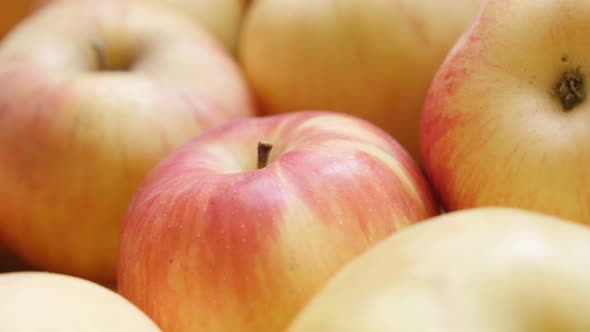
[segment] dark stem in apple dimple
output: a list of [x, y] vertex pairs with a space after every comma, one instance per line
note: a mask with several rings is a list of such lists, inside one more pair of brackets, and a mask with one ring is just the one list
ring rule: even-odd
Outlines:
[[258, 144], [257, 149], [257, 154], [258, 158], [257, 167], [259, 169], [263, 168], [267, 166], [269, 156], [273, 146], [272, 144], [264, 141], [260, 141]]
[[106, 70], [107, 66], [105, 54], [105, 50], [104, 43], [98, 40], [94, 40], [92, 41], [91, 42], [91, 47], [95, 53], [96, 57], [97, 64], [98, 70]]
[[574, 70], [565, 71], [553, 88], [553, 91], [559, 100], [565, 112], [568, 111], [585, 100], [586, 95], [585, 78], [580, 72], [579, 67]]

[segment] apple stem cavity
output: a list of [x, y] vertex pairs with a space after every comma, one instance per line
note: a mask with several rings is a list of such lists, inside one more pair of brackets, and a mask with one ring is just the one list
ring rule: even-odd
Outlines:
[[273, 147], [274, 146], [270, 143], [264, 141], [260, 141], [257, 148], [258, 156], [257, 169], [261, 169], [267, 166], [268, 161], [270, 153]]
[[96, 57], [98, 70], [106, 70], [107, 66], [105, 54], [105, 50], [104, 43], [100, 41], [96, 40], [95, 40], [91, 42], [91, 47], [95, 53]]
[[585, 80], [583, 75], [579, 71], [579, 67], [574, 70], [569, 70], [564, 72], [554, 87], [553, 91], [559, 100], [565, 112], [568, 111], [585, 100], [586, 95], [585, 88]]

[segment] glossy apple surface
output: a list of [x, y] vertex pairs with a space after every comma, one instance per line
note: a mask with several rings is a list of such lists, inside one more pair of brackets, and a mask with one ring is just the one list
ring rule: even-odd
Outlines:
[[496, 331], [517, 332], [555, 331], [584, 332], [590, 330], [590, 316], [586, 313], [590, 302], [590, 228], [570, 221], [525, 210], [505, 208], [480, 208], [449, 213], [404, 229], [370, 249], [339, 271], [301, 312], [286, 332], [339, 332], [348, 331], [379, 332], [403, 331], [422, 332], [492, 332]]
[[587, 170], [590, 166], [590, 132], [589, 127], [590, 105], [585, 97], [587, 93], [587, 77], [590, 66], [590, 44], [585, 42], [585, 31], [590, 29], [590, 3], [583, 1], [497, 1], [489, 0], [476, 24], [449, 55], [433, 82], [424, 107], [421, 129], [421, 141], [424, 166], [445, 208], [450, 211], [473, 207], [496, 205], [517, 207], [543, 212], [584, 223], [590, 224], [590, 180]]
[[[287, 114], [234, 121], [199, 136], [172, 153], [152, 171], [135, 195], [124, 223], [121, 239], [118, 280], [119, 292], [143, 310], [166, 331], [280, 331], [326, 279], [345, 263], [389, 234], [434, 215], [438, 212], [427, 183], [410, 156], [389, 136], [373, 125], [359, 118], [337, 113], [303, 111]], [[273, 145], [267, 163], [258, 168], [257, 147], [259, 142]]]
[[239, 49], [240, 61], [264, 111], [271, 114], [303, 109], [318, 109], [336, 111], [356, 115], [372, 122], [388, 132], [417, 160], [419, 159], [419, 118], [426, 91], [437, 69], [452, 46], [475, 18], [481, 0], [440, 1], [436, 0], [337, 0], [328, 1], [306, 0], [256, 0], [249, 9], [244, 22]]
[[107, 1], [92, 2], [63, 1], [44, 7], [11, 34], [0, 46], [0, 241], [11, 251], [36, 268], [80, 276], [97, 281], [114, 280], [120, 226], [133, 192], [156, 163], [180, 144], [207, 129], [254, 113], [250, 94], [237, 65], [218, 43], [188, 20], [145, 4]]
[[11, 273], [0, 273], [0, 331], [22, 332], [43, 331], [78, 332], [82, 331], [89, 332], [157, 332], [161, 331], [154, 322], [136, 307], [116, 293], [99, 285], [84, 279], [58, 274], [42, 272], [15, 272]]

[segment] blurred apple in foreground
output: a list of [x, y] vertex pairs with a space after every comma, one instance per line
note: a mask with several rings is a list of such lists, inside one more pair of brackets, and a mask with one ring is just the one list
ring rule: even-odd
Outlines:
[[362, 117], [386, 130], [409, 151], [415, 159], [419, 159], [419, 117], [425, 95], [431, 80], [448, 51], [475, 18], [481, 0], [461, 0], [451, 1], [429, 0], [339, 0], [326, 1], [306, 0], [256, 0], [246, 15], [239, 50], [240, 60], [264, 111], [271, 114], [303, 109], [319, 109], [343, 112]]
[[190, 18], [193, 22], [203, 26], [209, 32], [214, 36], [233, 54], [236, 50], [237, 41], [241, 26], [243, 16], [248, 2], [244, 0], [38, 0], [38, 7], [57, 1], [85, 1], [91, 3], [99, 1], [117, 1], [115, 2], [127, 1], [150, 2], [157, 5], [164, 5], [159, 10], [165, 10], [174, 9], [178, 14], [185, 15]]
[[122, 230], [118, 276], [118, 291], [141, 308], [166, 331], [235, 331], [272, 332], [281, 331], [319, 286], [342, 265], [380, 240], [399, 229], [432, 216], [438, 212], [425, 179], [408, 154], [389, 136], [368, 122], [351, 116], [326, 112], [302, 111], [288, 114], [241, 120], [213, 129], [184, 145], [158, 165], [135, 194]]
[[587, 310], [590, 305], [590, 228], [567, 220], [523, 210], [503, 208], [481, 208], [450, 213], [407, 228], [376, 245], [339, 271], [300, 313], [287, 332], [388, 332], [395, 331], [428, 332], [528, 332], [549, 331], [590, 332], [590, 317]]
[[215, 40], [182, 17], [144, 4], [106, 1], [90, 2], [65, 1], [51, 4], [38, 11], [4, 40], [0, 47], [0, 241], [12, 252], [38, 269], [77, 275], [97, 281], [109, 281], [114, 279], [120, 225], [133, 192], [150, 169], [165, 155], [196, 134], [230, 120], [253, 114], [250, 95], [238, 66]]
[[90, 281], [70, 276], [41, 272], [0, 273], [0, 331], [21, 332], [44, 331], [75, 332], [156, 332], [161, 330], [146, 315], [118, 294]]
[[445, 208], [450, 211], [481, 206], [498, 205], [529, 209], [584, 223], [590, 224], [590, 178], [587, 173], [590, 168], [590, 104], [587, 99], [588, 89], [587, 78], [590, 73], [590, 48], [586, 32], [590, 30], [590, 2], [577, 0], [552, 1], [546, 0], [513, 0], [503, 1], [489, 0], [477, 22], [458, 44], [445, 61], [433, 82], [424, 106], [421, 128], [421, 141], [424, 166]]

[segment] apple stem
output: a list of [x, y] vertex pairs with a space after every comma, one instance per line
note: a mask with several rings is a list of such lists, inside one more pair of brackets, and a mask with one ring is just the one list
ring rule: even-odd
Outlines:
[[91, 42], [91, 46], [96, 56], [98, 68], [100, 70], [105, 70], [107, 67], [105, 55], [105, 52], [104, 43], [100, 41], [95, 40]]
[[258, 144], [257, 150], [258, 154], [258, 162], [257, 164], [258, 170], [267, 166], [269, 156], [273, 146], [272, 144], [264, 141], [260, 141]]
[[583, 102], [586, 96], [584, 76], [579, 71], [579, 67], [574, 70], [569, 70], [563, 73], [559, 80], [553, 88], [553, 91], [559, 100], [564, 110], [568, 111], [580, 103]]

